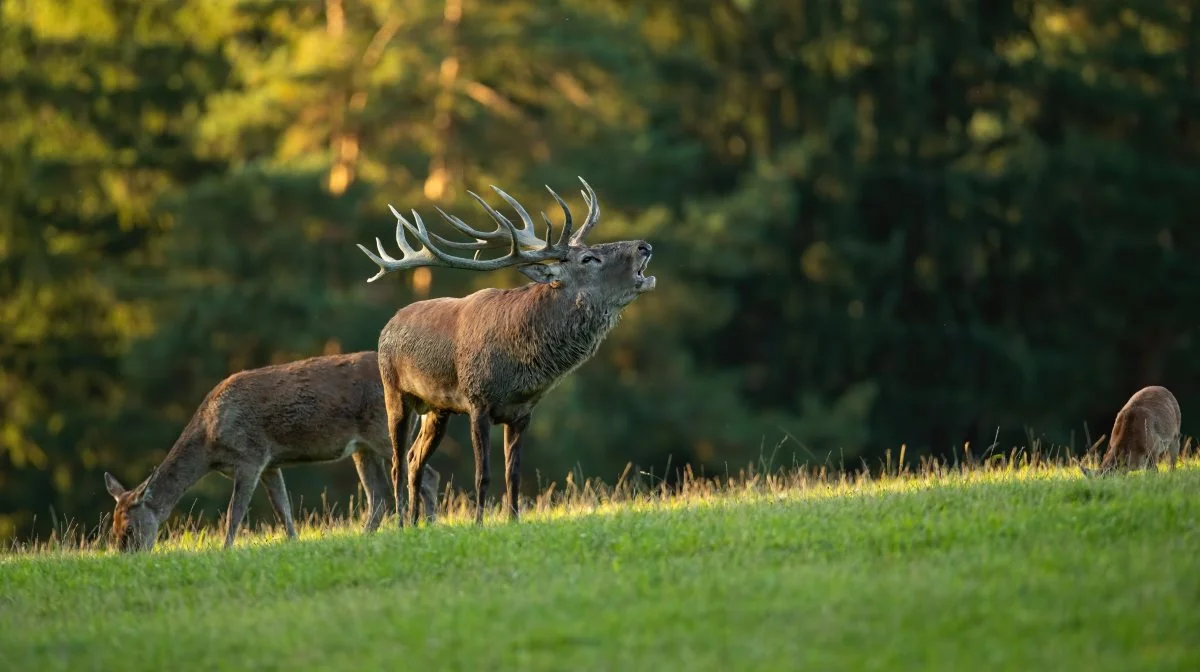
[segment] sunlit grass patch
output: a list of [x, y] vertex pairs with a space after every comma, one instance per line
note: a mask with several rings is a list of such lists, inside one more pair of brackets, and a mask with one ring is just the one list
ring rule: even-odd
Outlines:
[[[968, 452], [964, 461], [923, 460], [917, 465], [903, 465], [903, 450], [894, 464], [891, 455], [872, 472], [832, 472], [823, 467], [784, 469], [767, 472], [751, 466], [723, 476], [696, 476], [687, 468], [675, 488], [644, 474], [633, 474], [628, 466], [614, 486], [595, 479], [579, 479], [568, 473], [563, 485], [552, 483], [540, 494], [522, 503], [524, 521], [555, 521], [589, 515], [675, 510], [720, 504], [841, 498], [996, 483], [1083, 479], [1077, 459], [1063, 457], [1047, 458], [1034, 451], [1016, 450], [972, 460]], [[113, 551], [107, 544], [107, 516], [102, 516], [98, 525], [87, 529], [75, 522], [66, 523], [46, 541], [14, 544], [7, 554], [0, 552], [0, 563], [14, 555], [76, 553], [101, 556]], [[204, 524], [199, 517], [189, 514], [177, 515], [165, 525], [154, 552], [190, 551], [220, 550], [225, 535], [222, 528]], [[299, 541], [360, 535], [364, 514], [360, 502], [353, 502], [345, 514], [332, 507], [308, 511], [296, 516]], [[437, 525], [474, 527], [473, 493], [445, 488], [439, 506]], [[275, 524], [244, 525], [236, 545], [259, 546], [287, 541], [282, 526]], [[496, 504], [485, 517], [485, 526], [506, 525], [508, 520]], [[1194, 470], [1200, 463], [1189, 448], [1177, 468]], [[395, 529], [397, 521], [393, 515], [384, 521], [383, 529]], [[1126, 478], [1141, 478], [1144, 472], [1135, 472]]]
[[1200, 463], [1190, 458], [1176, 471], [1085, 480], [1075, 464], [1009, 456], [957, 466], [931, 464], [861, 476], [833, 475], [820, 470], [746, 471], [715, 478], [687, 477], [676, 487], [629, 477], [616, 486], [570, 480], [530, 502], [521, 524], [507, 524], [497, 508], [482, 529], [472, 525], [468, 493], [446, 493], [437, 525], [399, 530], [392, 518], [375, 535], [363, 535], [356, 513], [305, 513], [298, 540], [288, 541], [276, 526], [249, 530], [231, 551], [221, 550], [222, 531], [178, 520], [152, 554], [119, 555], [92, 541], [24, 549], [0, 565], [0, 649], [14, 669], [110, 668], [137, 663], [163, 669], [247, 668], [369, 669], [400, 664], [406, 669], [1013, 669], [1098, 670], [1199, 669], [1200, 587]]

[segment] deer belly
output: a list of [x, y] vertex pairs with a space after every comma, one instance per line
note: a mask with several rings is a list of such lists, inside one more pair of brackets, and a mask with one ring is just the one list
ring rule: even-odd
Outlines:
[[339, 461], [349, 457], [358, 449], [353, 437], [331, 437], [327, 440], [317, 441], [297, 446], [290, 446], [278, 452], [272, 463], [276, 466], [284, 466]]
[[460, 388], [460, 381], [457, 370], [453, 363], [439, 360], [434, 362], [426, 362], [422, 365], [406, 360], [398, 369], [398, 386], [405, 396], [419, 399], [420, 403], [410, 410], [421, 413], [434, 409], [456, 412], [465, 412], [467, 408], [465, 396]]
[[492, 421], [496, 423], [510, 423], [529, 415], [544, 393], [540, 391], [511, 396], [505, 403], [493, 407], [491, 414]]
[[469, 412], [469, 405], [466, 398], [456, 393], [449, 393], [429, 387], [419, 387], [408, 394], [421, 401], [412, 410], [420, 414], [427, 412], [432, 409], [463, 413]]

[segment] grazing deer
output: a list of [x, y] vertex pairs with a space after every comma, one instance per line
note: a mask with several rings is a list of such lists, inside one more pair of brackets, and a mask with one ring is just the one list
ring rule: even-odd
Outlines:
[[[128, 491], [107, 471], [104, 475], [107, 490], [116, 500], [112, 530], [121, 551], [151, 550], [160, 527], [188, 488], [214, 469], [233, 480], [233, 493], [228, 507], [225, 549], [231, 546], [259, 481], [266, 487], [269, 499], [289, 538], [297, 536], [280, 467], [305, 463], [337, 461], [352, 456], [367, 497], [368, 513], [364, 533], [374, 532], [393, 498], [387, 470], [391, 458], [386, 411], [376, 352], [370, 351], [317, 357], [238, 372], [218, 383], [206, 396], [165, 458], [141, 484]], [[429, 467], [425, 473], [431, 484], [421, 490], [428, 519], [433, 520], [439, 476]]]
[[1153, 467], [1158, 470], [1157, 460], [1165, 453], [1170, 456], [1170, 469], [1175, 470], [1180, 448], [1181, 409], [1174, 395], [1162, 386], [1147, 386], [1136, 392], [1118, 413], [1114, 423], [1108, 448], [1097, 471], [1094, 472], [1080, 465], [1085, 476], [1103, 475], [1111, 472]]
[[[407, 492], [412, 506], [409, 517], [415, 526], [419, 518], [412, 496], [422, 485], [422, 467], [440, 445], [449, 414], [467, 414], [475, 460], [475, 523], [482, 524], [485, 496], [489, 483], [490, 428], [493, 423], [504, 424], [505, 500], [510, 520], [519, 518], [520, 455], [523, 435], [538, 400], [594, 354], [627, 305], [656, 286], [656, 277], [643, 274], [651, 258], [652, 246], [640, 240], [588, 245], [583, 240], [601, 216], [598, 200], [587, 182], [580, 178], [589, 214], [573, 236], [571, 212], [565, 202], [547, 186], [566, 217], [559, 239], [553, 242], [553, 226], [546, 215], [547, 239], [539, 239], [527, 210], [501, 189], [492, 187], [520, 216], [520, 229], [473, 192], [468, 192], [498, 224], [494, 231], [480, 231], [437, 208], [444, 220], [476, 241], [456, 243], [429, 232], [415, 209], [412, 223], [389, 205], [397, 220], [396, 239], [403, 258], [390, 258], [377, 238], [378, 256], [362, 245], [357, 246], [381, 268], [368, 282], [398, 270], [429, 266], [487, 271], [513, 266], [534, 282], [512, 289], [488, 288], [460, 298], [437, 298], [414, 302], [398, 310], [380, 332], [378, 352], [393, 451], [393, 483], [399, 507], [402, 431], [412, 414], [422, 415], [420, 432], [408, 452]], [[507, 238], [509, 254], [495, 259], [479, 260], [479, 251]], [[474, 259], [452, 256], [435, 246], [434, 239], [444, 248], [475, 250]], [[423, 247], [416, 251], [407, 241], [406, 232], [413, 234]]]

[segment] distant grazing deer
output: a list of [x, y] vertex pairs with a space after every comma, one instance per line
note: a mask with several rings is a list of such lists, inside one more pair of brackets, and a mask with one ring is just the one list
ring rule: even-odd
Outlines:
[[[413, 495], [422, 485], [422, 468], [443, 438], [449, 414], [469, 415], [475, 462], [475, 523], [482, 524], [484, 501], [489, 482], [490, 426], [504, 423], [505, 499], [510, 521], [519, 518], [518, 490], [522, 437], [538, 400], [593, 355], [628, 303], [657, 286], [655, 276], [644, 276], [653, 248], [641, 239], [588, 246], [583, 240], [601, 216], [598, 200], [587, 182], [580, 178], [589, 210], [585, 220], [573, 237], [571, 212], [565, 202], [547, 186], [566, 217], [558, 242], [552, 242], [553, 226], [543, 212], [548, 232], [545, 241], [537, 237], [529, 213], [514, 199], [496, 186], [491, 187], [518, 213], [523, 225], [520, 229], [473, 192], [468, 192], [499, 225], [493, 231], [479, 231], [437, 207], [444, 220], [476, 241], [454, 242], [428, 232], [415, 209], [411, 223], [389, 205], [397, 220], [396, 239], [403, 258], [390, 258], [377, 238], [378, 256], [362, 245], [357, 246], [381, 268], [368, 282], [396, 270], [430, 266], [486, 271], [513, 266], [535, 282], [514, 289], [484, 289], [460, 298], [437, 298], [414, 302], [400, 309], [381, 330], [378, 351], [393, 450], [393, 483], [398, 508], [403, 431], [411, 414], [423, 415], [420, 432], [409, 451], [407, 492], [412, 506], [409, 518], [415, 526], [419, 518]], [[507, 238], [509, 254], [495, 259], [479, 260], [479, 251]], [[476, 251], [474, 260], [452, 256], [435, 246], [431, 238], [446, 248]], [[414, 251], [404, 232], [412, 233], [424, 247]]]
[[1170, 456], [1170, 469], [1175, 470], [1180, 447], [1181, 409], [1174, 395], [1162, 386], [1147, 386], [1136, 392], [1117, 414], [1112, 431], [1108, 449], [1097, 472], [1093, 472], [1081, 465], [1081, 469], [1086, 476], [1107, 474], [1111, 472], [1153, 467], [1158, 470], [1157, 461], [1164, 453]]
[[[122, 551], [148, 550], [153, 547], [160, 525], [190, 487], [213, 469], [234, 480], [233, 494], [228, 507], [225, 547], [231, 547], [259, 480], [267, 489], [269, 499], [289, 538], [297, 536], [280, 467], [298, 464], [333, 461], [352, 456], [367, 496], [368, 512], [364, 533], [374, 532], [392, 501], [392, 488], [387, 474], [391, 457], [384, 397], [375, 351], [317, 357], [238, 372], [218, 383], [205, 397], [165, 459], [144, 482], [128, 491], [108, 471], [104, 476], [108, 492], [116, 499], [112, 530]], [[426, 466], [427, 485], [421, 492], [428, 518], [433, 519], [439, 475]]]

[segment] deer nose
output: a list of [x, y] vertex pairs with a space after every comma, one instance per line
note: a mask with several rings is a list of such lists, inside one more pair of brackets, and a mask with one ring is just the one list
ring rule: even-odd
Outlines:
[[649, 243], [643, 242], [639, 242], [637, 248], [640, 253], [644, 256], [649, 256], [652, 252], [652, 247]]

